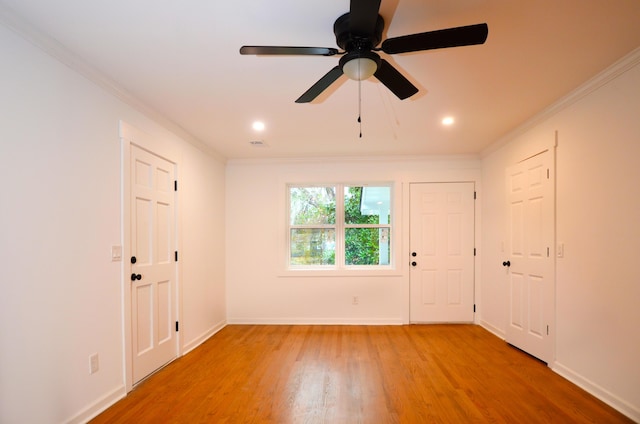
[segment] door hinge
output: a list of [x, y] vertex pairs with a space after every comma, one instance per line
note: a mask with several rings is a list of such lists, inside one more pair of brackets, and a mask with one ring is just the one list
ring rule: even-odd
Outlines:
[[476, 310], [476, 306], [474, 303], [473, 307], [473, 311], [475, 314]]
[[547, 179], [550, 179], [550, 170], [548, 167], [547, 172]]
[[475, 190], [474, 193], [474, 198], [473, 196], [474, 200], [477, 199], [477, 194]]
[[547, 257], [551, 256], [550, 255], [550, 249], [551, 248], [547, 247]]
[[179, 321], [176, 321], [175, 324], [175, 331], [178, 332], [179, 330]]
[[549, 334], [549, 325], [546, 326], [546, 332], [548, 336]]
[[476, 248], [474, 248], [473, 251], [473, 255], [475, 258], [476, 254]]
[[173, 252], [175, 253], [175, 262], [179, 261], [178, 260], [178, 251]]
[[177, 191], [178, 189], [178, 185], [177, 180], [174, 180], [174, 191]]

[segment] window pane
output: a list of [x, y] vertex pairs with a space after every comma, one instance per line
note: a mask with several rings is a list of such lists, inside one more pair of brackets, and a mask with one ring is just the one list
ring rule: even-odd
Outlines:
[[349, 228], [345, 229], [345, 265], [389, 265], [390, 249], [390, 228]]
[[290, 187], [290, 225], [310, 225], [335, 224], [336, 206], [336, 192], [335, 187]]
[[290, 265], [335, 265], [335, 229], [291, 229], [290, 238]]
[[386, 224], [390, 223], [390, 218], [391, 192], [390, 187], [386, 186], [376, 187], [367, 186], [363, 187], [345, 187], [344, 191], [345, 211], [345, 224]]

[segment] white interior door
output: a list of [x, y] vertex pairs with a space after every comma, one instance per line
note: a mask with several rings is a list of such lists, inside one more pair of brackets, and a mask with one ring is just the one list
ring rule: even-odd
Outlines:
[[473, 322], [474, 318], [474, 183], [419, 183], [410, 185], [410, 234], [411, 260], [410, 283], [410, 322]]
[[506, 341], [515, 346], [548, 363], [552, 360], [553, 350], [552, 324], [554, 320], [555, 289], [554, 274], [554, 241], [555, 227], [554, 212], [555, 208], [553, 174], [553, 155], [551, 151], [546, 151], [507, 169], [508, 226], [507, 231], [509, 256], [503, 264], [507, 268], [509, 277], [509, 320], [506, 331]]
[[175, 250], [175, 217], [174, 164], [132, 144], [131, 149], [131, 263], [131, 299], [132, 371], [134, 384], [173, 359], [177, 356], [175, 290], [176, 268], [174, 254]]

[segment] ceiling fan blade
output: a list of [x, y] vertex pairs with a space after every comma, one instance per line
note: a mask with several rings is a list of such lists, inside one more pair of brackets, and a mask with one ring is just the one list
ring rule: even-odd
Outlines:
[[403, 100], [417, 93], [418, 89], [385, 59], [381, 59], [380, 64], [374, 76], [382, 83], [400, 99]]
[[350, 4], [349, 27], [352, 34], [367, 36], [374, 33], [377, 23], [381, 0], [351, 0]]
[[330, 56], [338, 54], [338, 50], [334, 48], [312, 47], [299, 47], [277, 46], [242, 46], [240, 49], [240, 54], [245, 55], [315, 55]]
[[294, 102], [299, 103], [308, 103], [312, 101], [325, 90], [343, 74], [342, 70], [339, 66], [335, 66], [301, 96]]
[[485, 43], [488, 33], [488, 27], [486, 23], [479, 24], [452, 28], [409, 35], [391, 38], [384, 41], [381, 46], [382, 51], [388, 54], [393, 54], [427, 50], [481, 44]]

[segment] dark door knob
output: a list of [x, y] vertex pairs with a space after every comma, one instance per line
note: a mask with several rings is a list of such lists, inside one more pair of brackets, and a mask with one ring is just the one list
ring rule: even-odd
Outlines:
[[137, 262], [137, 258], [134, 256], [132, 256], [131, 259], [131, 263], [134, 264]]
[[505, 261], [501, 264], [506, 267], [510, 267], [511, 264], [509, 260]]
[[417, 255], [417, 253], [416, 252], [412, 252], [411, 255], [412, 257], [416, 257]]
[[412, 263], [411, 261], [411, 265], [415, 267], [416, 265], [417, 267], [417, 262], [413, 261]]
[[141, 274], [132, 273], [131, 276], [131, 280], [133, 281], [137, 280], [141, 280], [142, 278]]

